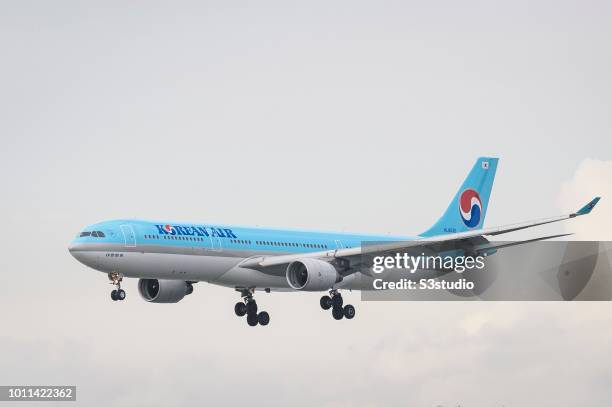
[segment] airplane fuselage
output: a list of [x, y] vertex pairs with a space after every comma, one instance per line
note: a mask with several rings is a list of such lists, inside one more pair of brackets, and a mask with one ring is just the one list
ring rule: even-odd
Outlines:
[[[284, 270], [274, 273], [265, 273], [240, 265], [243, 261], [254, 257], [329, 251], [345, 248], [358, 247], [365, 241], [376, 242], [407, 240], [407, 237], [369, 235], [257, 228], [211, 224], [144, 221], [140, 220], [113, 220], [99, 223], [86, 227], [72, 242], [69, 249], [72, 255], [84, 264], [103, 273], [118, 273], [126, 277], [191, 281], [202, 281], [230, 287], [255, 287], [259, 289], [290, 290]], [[338, 288], [358, 288], [351, 277], [339, 283]]]

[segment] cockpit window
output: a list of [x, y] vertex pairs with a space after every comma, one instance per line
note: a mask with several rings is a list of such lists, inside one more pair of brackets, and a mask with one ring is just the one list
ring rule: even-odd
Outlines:
[[105, 237], [105, 234], [101, 231], [85, 231], [80, 233], [79, 237], [89, 237], [87, 236], [103, 238]]

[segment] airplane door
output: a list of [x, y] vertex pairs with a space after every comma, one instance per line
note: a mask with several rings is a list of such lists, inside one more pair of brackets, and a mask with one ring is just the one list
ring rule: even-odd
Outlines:
[[343, 245], [341, 241], [339, 240], [335, 240], [336, 247], [339, 249], [342, 249], [343, 247]]
[[134, 231], [132, 226], [128, 224], [123, 224], [125, 225], [120, 225], [120, 228], [122, 232], [124, 237], [125, 247], [136, 247], [136, 239]]
[[209, 237], [205, 239], [202, 243], [204, 243], [199, 247], [195, 247], [194, 249], [196, 253], [204, 254], [204, 253], [212, 251], [222, 251], [222, 249], [221, 240], [217, 237], [209, 236]]
[[221, 241], [219, 237], [217, 236], [210, 236], [211, 243], [211, 247], [210, 249], [214, 251], [220, 251], [222, 250]]

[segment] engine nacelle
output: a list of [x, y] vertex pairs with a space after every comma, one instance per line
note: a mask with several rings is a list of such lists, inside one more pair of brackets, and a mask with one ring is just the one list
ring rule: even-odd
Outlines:
[[341, 281], [342, 277], [337, 271], [334, 266], [327, 262], [315, 259], [301, 259], [290, 263], [286, 271], [286, 275], [287, 281], [290, 287], [296, 290], [313, 291], [318, 291], [330, 289], [336, 283]]
[[193, 290], [192, 284], [184, 281], [176, 280], [140, 279], [138, 283], [138, 290], [143, 299], [149, 302], [160, 303], [175, 303], [183, 299], [185, 295], [190, 294]]

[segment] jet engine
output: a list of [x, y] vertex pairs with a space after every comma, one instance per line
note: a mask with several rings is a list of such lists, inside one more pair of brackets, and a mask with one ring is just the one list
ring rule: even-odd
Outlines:
[[143, 299], [149, 302], [158, 303], [175, 303], [183, 299], [185, 295], [191, 294], [193, 291], [193, 287], [190, 282], [175, 280], [142, 279], [141, 279], [138, 281], [138, 290]]
[[330, 289], [336, 283], [341, 281], [342, 277], [337, 271], [333, 265], [327, 262], [315, 259], [303, 259], [294, 261], [287, 266], [286, 273], [287, 281], [290, 287], [296, 290], [313, 291], [318, 291]]

